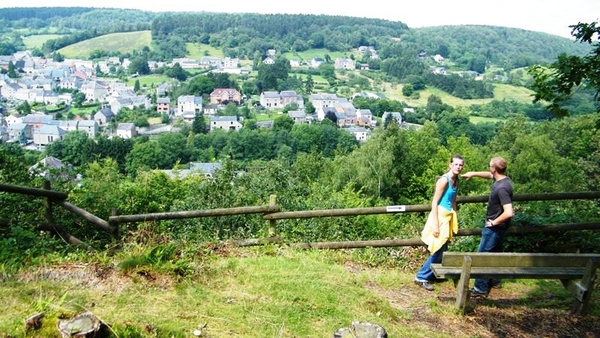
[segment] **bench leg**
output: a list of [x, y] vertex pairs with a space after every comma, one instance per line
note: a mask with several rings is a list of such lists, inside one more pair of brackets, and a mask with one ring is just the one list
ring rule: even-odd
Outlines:
[[461, 275], [457, 285], [456, 284], [457, 290], [456, 308], [459, 309], [463, 314], [465, 311], [466, 303], [468, 296], [469, 285], [471, 268], [472, 264], [472, 260], [470, 256], [465, 256], [463, 262]]
[[585, 315], [587, 314], [589, 307], [589, 303], [594, 284], [596, 277], [596, 271], [598, 267], [598, 259], [590, 259], [587, 264], [581, 281], [569, 283], [568, 290], [572, 293], [575, 298], [574, 305], [571, 312], [572, 314]]

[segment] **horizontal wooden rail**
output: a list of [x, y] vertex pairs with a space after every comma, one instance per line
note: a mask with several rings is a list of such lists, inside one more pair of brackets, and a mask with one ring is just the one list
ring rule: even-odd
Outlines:
[[[268, 214], [263, 217], [265, 220], [310, 218], [323, 217], [353, 216], [375, 214], [414, 212], [426, 212], [431, 210], [431, 204], [423, 204], [421, 205], [399, 205], [380, 207], [357, 208], [339, 209], [330, 209], [297, 211], [277, 212]], [[514, 201], [530, 201], [584, 199], [593, 199], [600, 198], [600, 192], [574, 192], [572, 193], [559, 193], [537, 194], [524, 194], [512, 196]], [[490, 195], [480, 195], [476, 196], [457, 196], [457, 203], [482, 203], [488, 201]]]
[[0, 191], [15, 193], [34, 196], [39, 197], [49, 198], [55, 200], [63, 200], [67, 199], [68, 195], [67, 193], [50, 190], [26, 187], [8, 184], [0, 184]]
[[[291, 243], [290, 246], [306, 249], [314, 248], [321, 249], [346, 249], [372, 247], [387, 247], [410, 246], [426, 246], [419, 237], [410, 239], [371, 240], [361, 241], [329, 242], [303, 242]], [[506, 233], [515, 234], [525, 234], [572, 231], [589, 230], [593, 230], [600, 231], [600, 222], [583, 223], [554, 224], [539, 226], [525, 226], [527, 227], [514, 226], [508, 229]], [[227, 242], [227, 244], [231, 244], [239, 246], [255, 246], [270, 243], [281, 243], [286, 242], [280, 237], [272, 237], [274, 238], [254, 239], [249, 239]], [[464, 236], [481, 235], [483, 228], [475, 228], [471, 229], [462, 229], [454, 236]]]
[[164, 220], [181, 219], [206, 217], [221, 216], [227, 216], [245, 214], [270, 213], [279, 211], [280, 207], [276, 205], [270, 205], [266, 206], [261, 206], [239, 207], [204, 210], [186, 211], [159, 213], [155, 213], [132, 215], [127, 215], [109, 216], [109, 224], [114, 224], [130, 222], [138, 222]]

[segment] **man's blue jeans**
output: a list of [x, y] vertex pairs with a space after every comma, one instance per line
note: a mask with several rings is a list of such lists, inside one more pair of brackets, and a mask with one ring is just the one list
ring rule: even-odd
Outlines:
[[[502, 252], [502, 248], [505, 235], [507, 228], [503, 227], [495, 226], [497, 227], [484, 227], [482, 231], [482, 235], [479, 247], [478, 252]], [[477, 289], [482, 292], [487, 293], [492, 285], [492, 279], [476, 279], [474, 284]]]
[[440, 263], [442, 260], [443, 252], [447, 251], [448, 243], [446, 243], [434, 253], [430, 255], [421, 268], [417, 273], [416, 280], [423, 281], [434, 281], [436, 278], [431, 268], [431, 263]]

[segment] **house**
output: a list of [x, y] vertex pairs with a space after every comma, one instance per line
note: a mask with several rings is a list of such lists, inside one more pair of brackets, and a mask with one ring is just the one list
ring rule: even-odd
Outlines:
[[223, 68], [238, 68], [240, 62], [239, 58], [234, 58], [226, 57], [223, 61]]
[[334, 68], [337, 69], [353, 70], [356, 68], [355, 65], [355, 61], [351, 59], [347, 58], [336, 58], [334, 62]]
[[291, 68], [296, 68], [300, 67], [300, 61], [298, 59], [294, 58], [293, 58], [289, 60]]
[[261, 93], [260, 100], [260, 105], [268, 109], [281, 109], [288, 105], [293, 104], [297, 104], [298, 108], [303, 109], [304, 107], [304, 102], [303, 98], [294, 91], [289, 90], [287, 91], [282, 91], [279, 93], [275, 91], [269, 91]]
[[237, 120], [237, 116], [210, 116], [209, 120], [210, 128], [211, 132], [216, 129], [221, 129], [229, 131], [231, 130], [238, 131], [243, 127]]
[[304, 111], [298, 110], [290, 110], [292, 111], [288, 111], [288, 116], [293, 119], [295, 124], [307, 123], [306, 115]]
[[369, 71], [370, 69], [370, 67], [368, 63], [362, 63], [359, 65], [359, 69], [362, 71]]
[[166, 96], [171, 88], [171, 85], [167, 83], [162, 83], [157, 87], [156, 92], [157, 97], [161, 97]]
[[45, 146], [55, 141], [62, 140], [67, 133], [66, 131], [61, 128], [56, 124], [49, 124], [41, 127], [33, 131], [33, 141], [35, 145], [41, 146]]
[[356, 114], [357, 118], [356, 123], [359, 126], [367, 127], [371, 127], [373, 125], [372, 120], [373, 116], [371, 111], [369, 110], [371, 109], [357, 109]]
[[136, 136], [137, 136], [137, 130], [134, 124], [132, 123], [119, 123], [117, 126], [117, 131], [116, 129], [117, 136], [123, 139], [130, 139]]
[[157, 113], [164, 114], [170, 114], [171, 110], [170, 102], [170, 98], [168, 97], [159, 97], [158, 99], [157, 97], [157, 102], [156, 109]]
[[384, 112], [382, 116], [382, 120], [385, 125], [385, 121], [389, 119], [388, 118], [391, 114], [391, 118], [396, 121], [399, 126], [402, 126], [402, 116], [400, 112]]
[[303, 109], [304, 107], [304, 102], [303, 98], [294, 91], [292, 90], [290, 90], [280, 91], [281, 103], [283, 107], [293, 104], [297, 104], [298, 108]]
[[21, 123], [23, 122], [23, 116], [19, 114], [10, 114], [4, 118], [4, 122], [5, 121], [7, 126], [11, 126], [12, 124]]
[[7, 129], [9, 140], [17, 140], [22, 143], [33, 138], [33, 130], [32, 126], [22, 123], [15, 123], [8, 126], [7, 125]]
[[98, 124], [95, 120], [80, 120], [77, 126], [77, 130], [85, 132], [89, 138], [95, 138], [96, 134], [97, 134], [99, 129]]
[[445, 60], [440, 54], [436, 54], [433, 58], [437, 63], [443, 64]]
[[110, 123], [114, 119], [115, 115], [112, 111], [108, 106], [105, 106], [99, 110], [94, 116], [94, 119], [97, 123], [99, 127], [101, 127], [105, 126]]
[[370, 134], [369, 130], [364, 127], [351, 127], [350, 128], [346, 128], [342, 129], [344, 130], [352, 134], [353, 134], [357, 141], [361, 142], [362, 143], [369, 139]]
[[99, 101], [103, 101], [108, 94], [108, 86], [103, 83], [96, 81], [90, 81], [82, 84], [80, 90], [85, 96], [85, 100], [89, 102]]
[[225, 105], [229, 103], [234, 103], [238, 106], [241, 102], [241, 93], [235, 89], [231, 88], [216, 88], [211, 92], [210, 97], [210, 104]]
[[32, 126], [33, 130], [39, 129], [40, 128], [45, 125], [52, 124], [55, 118], [51, 115], [29, 114], [22, 117], [22, 123], [24, 123]]
[[281, 101], [281, 97], [278, 92], [274, 91], [265, 91], [267, 92], [262, 92], [260, 96], [260, 105], [265, 108], [268, 109], [279, 109], [283, 108], [282, 102]]
[[67, 179], [72, 168], [63, 164], [64, 163], [55, 157], [47, 156], [29, 168], [28, 171], [31, 175], [35, 175], [43, 177], [47, 179], [60, 178]]
[[77, 131], [79, 122], [78, 120], [62, 120], [57, 122], [59, 122], [59, 127], [64, 130], [68, 133], [70, 132]]
[[221, 58], [215, 57], [210, 57], [206, 56], [201, 58], [199, 63], [201, 67], [206, 69], [209, 68], [222, 68], [222, 64], [223, 62]]
[[222, 165], [220, 162], [211, 163], [189, 162], [189, 169], [164, 170], [160, 170], [172, 178], [177, 178], [182, 179], [190, 175], [202, 175], [207, 178], [213, 178], [218, 170], [221, 169]]
[[322, 58], [313, 58], [310, 62], [310, 67], [314, 68], [318, 68], [321, 64], [325, 62], [326, 61]]
[[219, 106], [216, 104], [210, 104], [203, 107], [203, 111], [204, 115], [216, 115], [218, 111]]
[[263, 61], [262, 63], [268, 65], [272, 65], [276, 62], [275, 61], [274, 59], [270, 57], [266, 57]]
[[175, 113], [175, 117], [184, 117], [184, 115], [190, 115], [195, 116], [196, 113], [202, 112], [202, 97], [198, 96], [190, 95], [183, 95], [178, 97], [177, 109]]

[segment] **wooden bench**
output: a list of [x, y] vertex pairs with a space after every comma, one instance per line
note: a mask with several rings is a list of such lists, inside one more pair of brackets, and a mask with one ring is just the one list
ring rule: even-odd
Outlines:
[[436, 277], [442, 279], [452, 279], [457, 287], [457, 294], [456, 307], [464, 313], [469, 290], [469, 280], [476, 278], [515, 279], [559, 279], [567, 290], [574, 296], [575, 300], [571, 313], [583, 315], [587, 313], [590, 299], [596, 277], [596, 272], [600, 259], [600, 254], [562, 254], [540, 253], [512, 253], [444, 252], [442, 262], [430, 265]]

